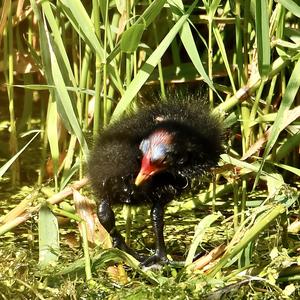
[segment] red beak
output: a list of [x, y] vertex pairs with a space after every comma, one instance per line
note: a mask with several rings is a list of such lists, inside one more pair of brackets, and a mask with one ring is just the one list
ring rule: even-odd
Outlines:
[[160, 169], [155, 166], [156, 165], [151, 164], [150, 159], [149, 157], [145, 155], [142, 160], [141, 167], [141, 168], [135, 180], [135, 184], [136, 186], [140, 185], [145, 182], [152, 176], [160, 170]]

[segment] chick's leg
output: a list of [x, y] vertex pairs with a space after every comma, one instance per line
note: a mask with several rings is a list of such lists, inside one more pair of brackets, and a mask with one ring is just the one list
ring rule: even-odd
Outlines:
[[143, 260], [144, 258], [138, 255], [134, 250], [127, 246], [124, 239], [117, 229], [115, 225], [115, 215], [108, 200], [103, 200], [98, 207], [98, 217], [100, 222], [103, 226], [109, 233], [112, 238], [113, 244], [114, 247], [124, 251], [128, 253], [134, 257], [139, 260]]
[[168, 263], [168, 259], [167, 259], [165, 243], [163, 234], [164, 224], [164, 206], [160, 203], [158, 202], [153, 205], [151, 212], [151, 216], [153, 224], [153, 228], [156, 240], [156, 251], [154, 255], [146, 259], [142, 264], [142, 265], [147, 266], [158, 263], [164, 264]]

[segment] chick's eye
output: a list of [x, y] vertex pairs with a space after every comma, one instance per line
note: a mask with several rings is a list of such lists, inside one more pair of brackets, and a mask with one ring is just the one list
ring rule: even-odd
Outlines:
[[151, 160], [150, 158], [151, 164], [159, 166], [164, 166], [168, 164], [169, 162], [169, 158], [167, 154], [165, 156], [155, 159], [151, 158]]
[[161, 160], [161, 164], [164, 165], [166, 165], [168, 162], [168, 156], [166, 153], [166, 156]]
[[142, 152], [144, 154], [148, 152], [150, 143], [149, 140], [144, 140], [140, 143], [139, 148]]

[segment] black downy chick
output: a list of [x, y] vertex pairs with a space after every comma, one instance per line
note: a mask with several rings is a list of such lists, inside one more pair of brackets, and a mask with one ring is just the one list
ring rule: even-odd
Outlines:
[[[222, 131], [219, 119], [211, 115], [206, 104], [196, 96], [188, 95], [183, 100], [182, 95], [173, 95], [166, 101], [150, 106], [141, 107], [135, 112], [129, 113], [103, 130], [99, 136], [89, 159], [88, 168], [91, 184], [98, 202], [98, 215], [100, 222], [111, 235], [114, 246], [132, 255], [147, 266], [157, 263], [163, 264], [168, 262], [163, 233], [164, 219], [164, 208], [166, 204], [186, 191], [191, 187], [191, 180], [202, 175], [217, 164], [221, 151]], [[156, 250], [153, 256], [146, 258], [139, 255], [125, 244], [124, 239], [115, 227], [115, 215], [111, 207], [116, 204], [144, 205], [148, 203], [151, 207], [151, 215], [156, 242]]]

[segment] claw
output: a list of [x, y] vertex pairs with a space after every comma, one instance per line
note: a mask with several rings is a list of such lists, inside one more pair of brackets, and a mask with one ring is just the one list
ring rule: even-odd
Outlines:
[[147, 259], [147, 256], [142, 255], [138, 254], [138, 253], [128, 246], [127, 245], [124, 240], [121, 236], [118, 236], [113, 238], [113, 247], [117, 248], [129, 254], [139, 261], [141, 262]]

